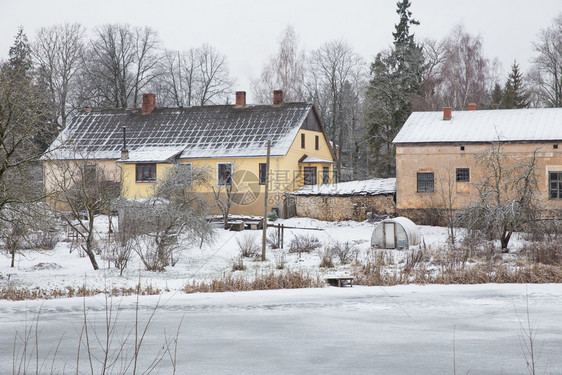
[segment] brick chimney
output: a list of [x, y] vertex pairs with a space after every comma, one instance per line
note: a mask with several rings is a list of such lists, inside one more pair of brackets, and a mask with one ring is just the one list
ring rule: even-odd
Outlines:
[[238, 107], [245, 107], [246, 103], [246, 92], [244, 91], [236, 91], [236, 102], [235, 106]]
[[273, 93], [273, 105], [281, 105], [283, 102], [283, 91], [281, 90], [274, 90]]
[[468, 111], [473, 111], [477, 110], [477, 106], [476, 103], [469, 103], [468, 106]]
[[452, 118], [452, 108], [450, 107], [444, 107], [443, 110], [443, 120], [451, 120]]
[[142, 109], [142, 114], [148, 114], [152, 112], [155, 108], [156, 101], [156, 97], [155, 94], [143, 94]]

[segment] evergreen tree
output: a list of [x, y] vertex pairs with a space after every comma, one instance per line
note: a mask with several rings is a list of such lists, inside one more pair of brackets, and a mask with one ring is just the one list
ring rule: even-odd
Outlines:
[[523, 76], [519, 69], [517, 62], [513, 62], [512, 69], [509, 75], [504, 89], [501, 108], [511, 109], [514, 108], [525, 108], [529, 106], [529, 95], [526, 91], [524, 87], [523, 80]]
[[28, 77], [32, 69], [32, 65], [31, 48], [28, 41], [27, 35], [26, 35], [22, 26], [18, 27], [18, 33], [16, 34], [13, 46], [9, 49], [9, 58], [8, 62], [11, 69], [21, 75]]
[[490, 109], [497, 109], [502, 108], [503, 94], [503, 89], [502, 89], [500, 84], [499, 83], [495, 83], [494, 88], [491, 93], [491, 98], [489, 106]]
[[391, 51], [379, 53], [371, 67], [371, 78], [368, 95], [368, 107], [367, 120], [374, 165], [372, 169], [375, 176], [387, 177], [395, 175], [394, 147], [392, 141], [412, 111], [412, 98], [420, 93], [424, 64], [423, 48], [415, 43], [414, 36], [410, 31], [410, 25], [419, 25], [418, 21], [412, 18], [412, 14], [409, 10], [410, 0], [402, 0], [397, 3], [397, 13], [400, 17], [399, 23], [395, 25], [394, 40]]

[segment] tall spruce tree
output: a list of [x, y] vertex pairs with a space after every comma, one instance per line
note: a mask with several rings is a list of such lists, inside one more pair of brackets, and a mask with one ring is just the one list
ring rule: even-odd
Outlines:
[[400, 17], [399, 23], [395, 25], [394, 40], [392, 48], [377, 55], [371, 67], [371, 79], [368, 91], [368, 112], [366, 118], [371, 148], [373, 157], [370, 172], [376, 176], [387, 177], [395, 175], [395, 152], [392, 141], [412, 111], [412, 98], [420, 93], [424, 63], [422, 47], [415, 43], [414, 34], [410, 32], [410, 25], [419, 25], [419, 21], [412, 18], [412, 14], [409, 8], [411, 4], [409, 0], [402, 0], [397, 3], [397, 13]]
[[28, 41], [27, 35], [26, 35], [22, 26], [20, 26], [14, 40], [14, 44], [10, 47], [9, 52], [9, 58], [8, 63], [11, 70], [22, 76], [29, 77], [32, 69], [32, 63], [31, 48]]
[[525, 108], [529, 106], [529, 94], [525, 91], [523, 80], [523, 76], [519, 69], [517, 62], [515, 61], [512, 66], [512, 69], [510, 73], [506, 82], [503, 94], [501, 107], [506, 109], [519, 108]]

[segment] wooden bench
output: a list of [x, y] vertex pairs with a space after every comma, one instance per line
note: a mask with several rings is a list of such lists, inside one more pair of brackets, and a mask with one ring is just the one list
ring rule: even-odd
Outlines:
[[331, 286], [342, 287], [347, 286], [352, 287], [352, 282], [353, 284], [354, 277], [347, 276], [339, 277], [335, 276], [333, 277], [327, 277], [326, 279], [327, 283]]

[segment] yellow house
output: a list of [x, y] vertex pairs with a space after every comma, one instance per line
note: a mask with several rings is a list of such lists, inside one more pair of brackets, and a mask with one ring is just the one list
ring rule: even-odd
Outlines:
[[476, 159], [481, 155], [490, 150], [491, 146], [500, 147], [506, 166], [520, 164], [536, 154], [535, 174], [538, 186], [537, 197], [545, 211], [562, 211], [562, 108], [546, 108], [495, 110], [476, 110], [475, 105], [470, 105], [468, 111], [453, 111], [446, 107], [443, 112], [413, 112], [393, 141], [396, 148], [396, 206], [397, 214], [407, 216], [419, 222], [426, 222], [427, 208], [442, 208], [450, 206], [455, 209], [461, 209], [474, 202], [480, 181], [488, 176], [489, 172], [483, 169]]
[[[155, 94], [144, 94], [142, 109], [114, 110], [89, 110], [75, 117], [49, 150], [52, 156], [44, 164], [52, 164], [54, 160], [87, 160], [90, 165], [119, 170], [122, 197], [129, 199], [151, 197], [157, 184], [171, 165], [184, 164], [189, 168], [205, 169], [212, 176], [210, 182], [198, 191], [207, 196], [209, 201], [215, 202], [214, 190], [223, 200], [227, 191], [231, 192], [232, 206], [230, 214], [263, 215], [266, 168], [267, 142], [271, 141], [268, 188], [269, 192], [268, 208], [283, 211], [286, 193], [294, 191], [306, 184], [332, 183], [334, 155], [315, 106], [309, 103], [284, 103], [281, 91], [275, 90], [272, 105], [247, 105], [245, 92], [236, 92], [236, 105], [219, 105], [178, 108], [157, 108]], [[53, 168], [45, 168], [45, 179], [48, 190], [49, 173], [56, 174]], [[87, 155], [82, 158], [75, 155]]]

